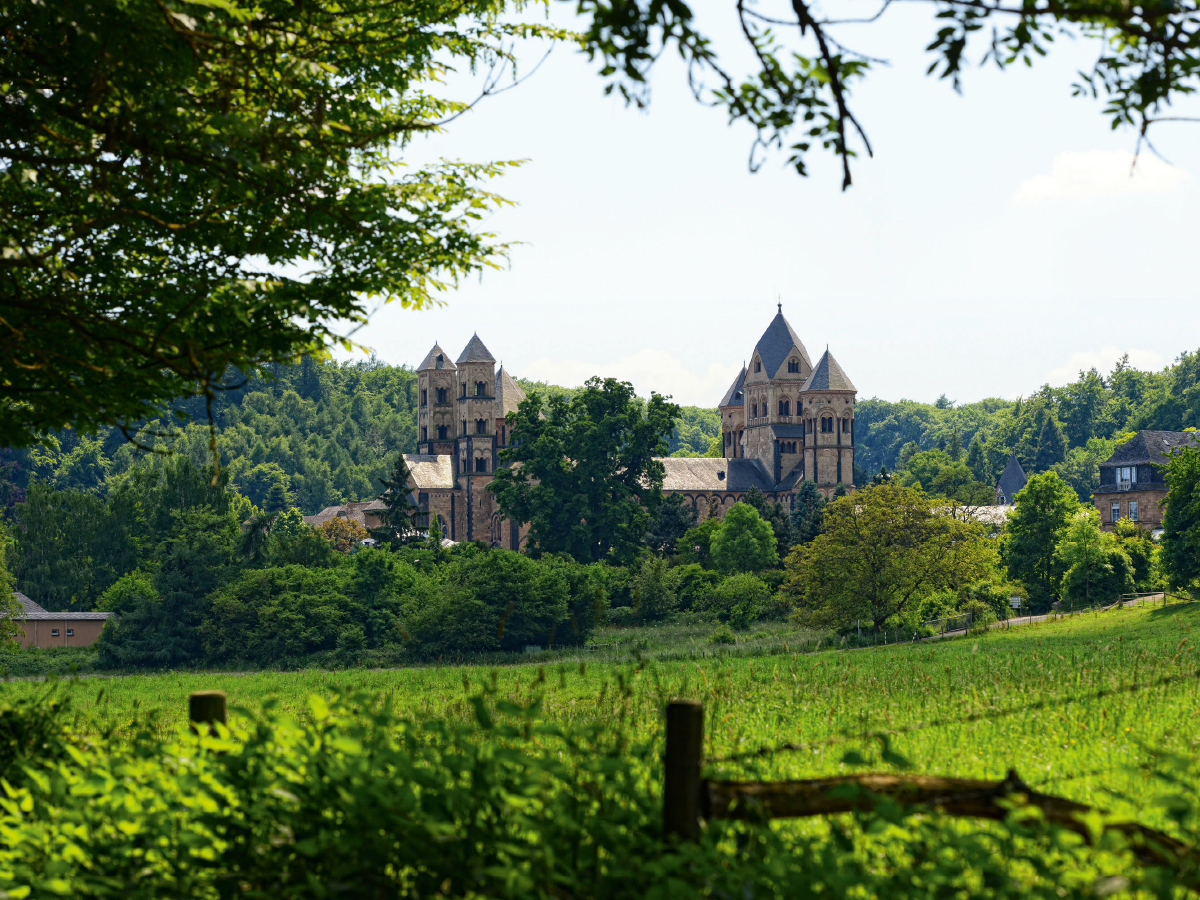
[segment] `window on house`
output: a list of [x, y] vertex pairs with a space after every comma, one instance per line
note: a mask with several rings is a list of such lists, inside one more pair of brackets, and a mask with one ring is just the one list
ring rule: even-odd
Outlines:
[[475, 384], [475, 395], [478, 397], [486, 397], [486, 383], [478, 380]]
[[66, 637], [70, 637], [74, 636], [74, 632], [73, 629], [67, 629], [66, 632]]
[[478, 419], [476, 422], [476, 434], [483, 435], [487, 434], [487, 423], [485, 419]]
[[1128, 505], [1128, 517], [1130, 521], [1135, 523], [1138, 522], [1138, 501], [1130, 501]]
[[467, 434], [467, 424], [466, 420], [461, 420], [461, 427], [460, 434], [464, 436]]
[[427, 390], [422, 388], [421, 393], [421, 406], [423, 407], [427, 405]]
[[445, 404], [447, 401], [447, 389], [443, 387], [437, 388], [436, 401], [439, 404]]
[[790, 416], [790, 401], [785, 399], [786, 400], [780, 400], [778, 405], [779, 409], [779, 416]]
[[756, 373], [761, 372], [761, 362], [757, 361], [755, 363], [754, 370]]
[[1120, 520], [1120, 504], [1115, 502], [1111, 504], [1110, 517], [1110, 523], [1115, 524]]
[[752, 411], [751, 418], [757, 418], [758, 413], [758, 409], [757, 404], [752, 404]]
[[51, 634], [52, 637], [56, 637], [59, 636], [59, 629], [52, 629]]
[[437, 368], [442, 368], [443, 362], [444, 364], [444, 359], [443, 355], [438, 355], [436, 359], [436, 364]]
[[421, 437], [422, 441], [428, 441], [428, 430], [427, 426], [422, 426], [421, 431]]
[[465, 383], [461, 385], [461, 397], [466, 399], [467, 393], [467, 387]]
[[800, 370], [800, 366], [799, 361], [795, 359], [790, 359], [788, 365], [788, 373], [798, 373]]
[[438, 425], [437, 428], [438, 440], [447, 440], [447, 432], [448, 430], [446, 425]]
[[475, 471], [478, 473], [487, 473], [487, 459], [480, 457], [475, 460]]

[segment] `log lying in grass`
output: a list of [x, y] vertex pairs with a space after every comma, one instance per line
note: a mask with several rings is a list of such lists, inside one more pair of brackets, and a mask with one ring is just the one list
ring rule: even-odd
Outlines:
[[[882, 798], [909, 806], [921, 806], [946, 815], [1003, 821], [1019, 806], [1037, 809], [1044, 820], [1068, 829], [1090, 841], [1094, 834], [1083, 818], [1094, 811], [1086, 805], [1034, 791], [1011, 770], [1002, 782], [933, 776], [872, 773], [808, 780], [776, 782], [748, 782], [705, 780], [701, 782], [701, 813], [704, 817], [749, 820], [767, 818], [793, 818], [872, 810]], [[1102, 828], [1122, 833], [1141, 860], [1173, 867], [1188, 859], [1194, 866], [1198, 858], [1194, 849], [1171, 836], [1133, 822], [1104, 822]]]

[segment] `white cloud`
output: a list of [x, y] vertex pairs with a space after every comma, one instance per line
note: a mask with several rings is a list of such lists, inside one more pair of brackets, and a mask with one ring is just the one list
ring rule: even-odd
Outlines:
[[1054, 160], [1051, 175], [1039, 175], [1025, 180], [1015, 194], [1014, 202], [1019, 205], [1032, 205], [1045, 202], [1086, 200], [1100, 197], [1141, 194], [1159, 194], [1179, 188], [1192, 179], [1188, 170], [1170, 165], [1148, 153], [1142, 153], [1134, 163], [1134, 155], [1125, 151], [1062, 152]]
[[652, 390], [671, 397], [679, 404], [714, 408], [739, 372], [740, 364], [735, 362], [722, 364], [710, 363], [702, 373], [689, 368], [673, 355], [661, 349], [644, 348], [634, 353], [608, 363], [600, 364], [580, 359], [565, 359], [541, 357], [522, 367], [518, 374], [527, 378], [565, 386], [578, 386], [592, 376], [615, 377], [632, 383], [640, 396], [648, 396]]
[[1085, 371], [1094, 367], [1103, 375], [1107, 375], [1112, 369], [1117, 361], [1127, 352], [1129, 357], [1129, 363], [1132, 367], [1143, 370], [1156, 371], [1165, 364], [1162, 354], [1151, 350], [1133, 349], [1123, 350], [1111, 345], [1106, 345], [1095, 351], [1086, 351], [1074, 353], [1068, 362], [1050, 371], [1046, 376], [1045, 381], [1053, 386], [1061, 386], [1075, 381], [1080, 371]]

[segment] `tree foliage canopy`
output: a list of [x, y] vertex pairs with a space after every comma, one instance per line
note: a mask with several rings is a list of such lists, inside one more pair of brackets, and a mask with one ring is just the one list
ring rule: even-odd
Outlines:
[[1033, 476], [1017, 495], [1014, 510], [1008, 521], [1002, 544], [1002, 555], [1011, 578], [1024, 584], [1030, 592], [1030, 600], [1035, 611], [1044, 611], [1058, 597], [1064, 568], [1063, 557], [1056, 551], [1080, 505], [1074, 491], [1053, 472]]
[[818, 627], [846, 628], [860, 619], [879, 628], [893, 616], [909, 614], [928, 594], [945, 590], [956, 591], [993, 573], [995, 552], [983, 526], [941, 514], [921, 491], [889, 483], [869, 486], [825, 506], [823, 531], [808, 544], [797, 546], [785, 562], [788, 574], [783, 590], [794, 602], [801, 620]]
[[1200, 450], [1189, 448], [1173, 455], [1164, 468], [1168, 489], [1163, 520], [1162, 554], [1164, 567], [1173, 586], [1182, 588], [1195, 585], [1200, 578]]
[[662, 499], [663, 465], [654, 458], [662, 455], [679, 414], [679, 407], [654, 392], [648, 401], [638, 400], [630, 383], [595, 377], [571, 397], [530, 395], [509, 418], [512, 444], [500, 452], [502, 464], [488, 489], [494, 492], [504, 517], [530, 525], [527, 547], [535, 553], [565, 552], [578, 561], [627, 560], [636, 553]]

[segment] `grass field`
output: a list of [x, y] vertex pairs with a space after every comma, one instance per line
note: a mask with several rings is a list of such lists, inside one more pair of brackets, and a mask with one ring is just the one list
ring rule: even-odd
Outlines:
[[251, 715], [270, 697], [296, 718], [306, 716], [307, 696], [349, 689], [384, 695], [413, 716], [468, 717], [467, 698], [492, 685], [498, 696], [523, 703], [542, 696], [544, 718], [564, 723], [620, 719], [637, 732], [661, 728], [662, 707], [671, 696], [695, 697], [705, 702], [709, 759], [788, 742], [813, 746], [740, 764], [710, 764], [710, 773], [759, 777], [809, 777], [847, 771], [843, 755], [854, 748], [880, 768], [878, 739], [860, 737], [863, 732], [890, 732], [891, 746], [922, 773], [999, 778], [1011, 767], [1036, 787], [1162, 826], [1164, 816], [1155, 801], [1165, 791], [1145, 770], [1161, 754], [1195, 755], [1200, 711], [1200, 660], [1190, 632], [1200, 621], [1200, 604], [1082, 614], [1070, 619], [994, 632], [983, 637], [848, 652], [784, 653], [784, 631], [757, 639], [782, 645], [764, 655], [648, 660], [620, 663], [572, 660], [496, 668], [451, 666], [378, 671], [163, 675], [81, 680], [52, 687], [37, 682], [9, 682], [2, 689], [11, 694], [67, 689], [84, 730], [121, 735], [134, 718], [152, 717], [161, 731], [181, 727], [190, 691], [214, 687], [227, 691], [231, 707]]

